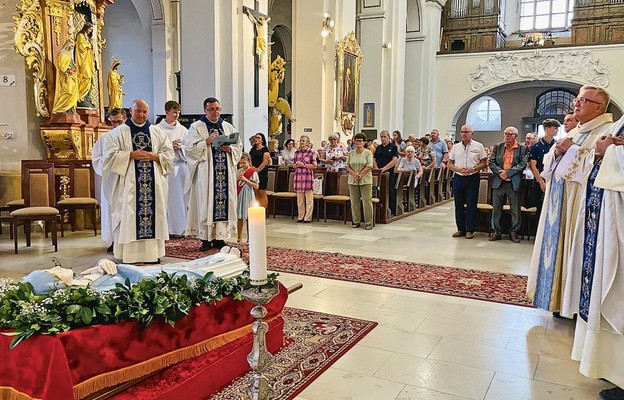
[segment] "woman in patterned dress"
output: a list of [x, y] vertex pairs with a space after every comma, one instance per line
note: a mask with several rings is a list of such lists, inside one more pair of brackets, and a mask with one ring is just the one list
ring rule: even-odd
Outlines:
[[328, 171], [338, 172], [342, 169], [346, 167], [346, 160], [348, 155], [348, 151], [344, 145], [339, 143], [339, 139], [340, 137], [338, 133], [334, 133], [329, 136], [329, 140], [330, 144], [324, 148], [324, 152], [321, 153], [321, 159], [322, 163], [326, 166]]
[[311, 222], [312, 218], [314, 201], [313, 200], [313, 171], [317, 166], [316, 156], [310, 145], [310, 140], [308, 136], [302, 135], [299, 141], [299, 148], [295, 153], [293, 167], [295, 168], [294, 183], [294, 188], [297, 197], [298, 215], [298, 222], [303, 222], [307, 223]]

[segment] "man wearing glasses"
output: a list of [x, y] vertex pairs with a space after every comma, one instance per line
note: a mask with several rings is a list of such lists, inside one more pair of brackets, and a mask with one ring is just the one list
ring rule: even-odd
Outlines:
[[473, 133], [472, 127], [468, 125], [462, 125], [460, 133], [462, 141], [454, 145], [450, 152], [448, 160], [448, 168], [455, 173], [453, 177], [453, 190], [455, 209], [455, 217], [458, 231], [451, 236], [456, 237], [464, 237], [467, 239], [472, 239], [474, 235], [480, 179], [479, 171], [487, 166], [487, 158], [483, 144], [472, 139]]
[[[103, 148], [105, 139], [110, 131], [108, 131], [99, 136], [92, 148], [92, 164], [95, 174], [96, 198], [100, 206], [101, 239], [106, 242], [111, 243], [107, 250], [108, 253], [113, 253], [113, 247], [114, 247], [111, 229], [111, 222], [110, 207], [105, 195], [105, 190], [104, 183], [102, 179]], [[112, 108], [109, 113], [108, 120], [113, 129], [125, 122], [126, 118], [126, 114], [124, 110], [120, 108]]]
[[492, 192], [493, 206], [492, 217], [493, 235], [487, 240], [492, 241], [500, 240], [502, 232], [500, 222], [503, 210], [503, 206], [505, 198], [509, 199], [512, 222], [510, 230], [510, 240], [515, 243], [520, 243], [520, 238], [518, 234], [521, 225], [520, 204], [520, 191], [522, 180], [523, 172], [526, 167], [528, 159], [528, 150], [526, 146], [518, 144], [517, 140], [518, 132], [517, 128], [511, 126], [504, 129], [504, 142], [495, 145], [489, 160], [489, 166], [493, 175], [492, 186], [493, 190]]
[[186, 235], [196, 236], [203, 241], [199, 251], [206, 251], [212, 248], [220, 248], [224, 246], [226, 241], [237, 228], [237, 214], [236, 173], [243, 147], [240, 138], [237, 144], [215, 147], [211, 146], [217, 136], [234, 133], [234, 127], [220, 117], [221, 110], [220, 103], [215, 97], [209, 97], [203, 102], [205, 115], [191, 125], [184, 143], [189, 170], [190, 182], [189, 204], [187, 218]]
[[546, 180], [546, 190], [531, 261], [527, 289], [527, 294], [536, 307], [551, 311], [556, 315], [571, 318], [578, 313], [581, 284], [581, 279], [583, 243], [573, 245], [573, 241], [584, 238], [585, 202], [586, 196], [587, 178], [594, 165], [596, 141], [607, 133], [612, 123], [612, 116], [606, 112], [610, 99], [609, 95], [604, 89], [591, 86], [583, 86], [574, 102], [574, 116], [578, 122], [578, 126], [570, 131], [567, 137], [557, 141], [544, 158], [544, 168], [541, 175]]

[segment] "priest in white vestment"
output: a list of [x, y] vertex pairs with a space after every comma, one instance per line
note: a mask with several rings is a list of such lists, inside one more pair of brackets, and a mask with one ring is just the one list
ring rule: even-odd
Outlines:
[[607, 136], [598, 141], [596, 152], [604, 157], [596, 163], [589, 177], [584, 236], [581, 257], [574, 262], [582, 268], [579, 313], [577, 318], [572, 358], [580, 362], [580, 373], [593, 378], [604, 378], [619, 387], [605, 390], [600, 393], [601, 399], [616, 400], [624, 400], [624, 329], [624, 225], [622, 225], [622, 215], [624, 211], [624, 116], [613, 125], [610, 132], [613, 137]]
[[[102, 177], [103, 173], [102, 171], [104, 144], [109, 132], [105, 132], [97, 139], [92, 148], [92, 164], [95, 174], [96, 198], [100, 206], [101, 239], [106, 242], [111, 243], [106, 252], [112, 253], [113, 251], [111, 224], [110, 207], [105, 195], [104, 194], [106, 189], [104, 186]], [[112, 126], [114, 128], [124, 123], [126, 119], [126, 115], [124, 110], [119, 108], [110, 109], [108, 119]]]
[[126, 263], [159, 263], [159, 257], [165, 256], [165, 240], [169, 238], [166, 213], [167, 205], [167, 183], [166, 176], [171, 170], [174, 157], [174, 151], [168, 136], [160, 127], [150, 124], [147, 119], [149, 107], [145, 100], [135, 100], [131, 108], [131, 117], [124, 123], [110, 132], [104, 145], [103, 180], [107, 188], [106, 195], [111, 207], [111, 227], [114, 243], [114, 257]]
[[211, 248], [219, 248], [225, 246], [225, 241], [237, 230], [237, 214], [236, 173], [243, 147], [240, 137], [236, 144], [213, 147], [213, 141], [220, 135], [234, 134], [234, 126], [220, 118], [221, 107], [219, 101], [211, 96], [204, 101], [205, 116], [191, 125], [185, 143], [185, 147], [189, 171], [189, 203], [187, 219], [186, 235], [195, 236], [203, 241], [199, 251], [206, 251]]
[[184, 144], [187, 134], [187, 130], [178, 120], [180, 113], [180, 104], [175, 101], [167, 101], [165, 104], [166, 117], [158, 124], [167, 134], [172, 144], [175, 154], [172, 171], [167, 177], [168, 185], [168, 196], [167, 219], [170, 236], [181, 236], [185, 233], [187, 210], [187, 198], [185, 195], [188, 172], [188, 168], [184, 148]]
[[543, 206], [539, 222], [530, 266], [527, 289], [527, 294], [536, 307], [551, 311], [560, 312], [563, 317], [572, 318], [578, 311], [578, 292], [580, 288], [580, 267], [569, 266], [571, 253], [579, 250], [573, 248], [572, 243], [575, 237], [582, 234], [582, 224], [584, 213], [584, 203], [587, 178], [594, 164], [594, 149], [596, 141], [607, 132], [612, 122], [612, 114], [605, 114], [610, 99], [608, 93], [599, 87], [583, 86], [574, 102], [574, 115], [580, 124], [571, 130], [566, 138], [558, 141], [544, 157], [544, 169], [541, 175], [547, 182]]

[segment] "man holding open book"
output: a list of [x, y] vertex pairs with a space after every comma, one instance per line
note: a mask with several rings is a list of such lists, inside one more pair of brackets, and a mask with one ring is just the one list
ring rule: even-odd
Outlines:
[[234, 127], [220, 117], [221, 110], [220, 103], [216, 98], [210, 97], [204, 101], [205, 115], [199, 120], [192, 124], [185, 141], [185, 145], [190, 177], [189, 196], [189, 206], [187, 218], [186, 235], [196, 236], [203, 241], [199, 251], [206, 251], [212, 248], [220, 248], [224, 246], [225, 242], [236, 230], [237, 223], [236, 206], [236, 177], [237, 165], [241, 155], [243, 146], [240, 140], [234, 131]]

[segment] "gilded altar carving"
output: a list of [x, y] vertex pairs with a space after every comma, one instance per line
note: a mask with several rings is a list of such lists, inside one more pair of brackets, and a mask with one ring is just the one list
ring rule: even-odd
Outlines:
[[46, 62], [46, 56], [44, 43], [43, 22], [41, 15], [41, 8], [39, 0], [22, 0], [17, 7], [17, 15], [13, 17], [15, 24], [15, 29], [14, 40], [16, 51], [26, 58], [26, 64], [32, 71], [34, 82], [34, 87], [35, 105], [38, 116], [49, 117], [47, 80], [45, 64]]
[[[35, 104], [38, 116], [50, 118], [52, 123], [65, 122], [72, 119], [61, 117], [59, 122], [52, 114], [54, 95], [57, 89], [59, 69], [58, 55], [69, 42], [76, 42], [78, 33], [86, 24], [93, 24], [94, 30], [87, 40], [92, 44], [94, 71], [85, 78], [91, 80], [91, 85], [83, 84], [82, 98], [89, 98], [88, 108], [98, 109], [101, 102], [99, 84], [99, 74], [101, 51], [107, 42], [101, 37], [104, 23], [104, 12], [107, 5], [112, 3], [108, 0], [19, 0], [17, 7], [17, 13], [13, 18], [15, 25], [14, 43], [17, 52], [26, 58], [26, 62], [33, 75], [34, 83]], [[74, 107], [65, 107], [63, 114], [76, 114]], [[69, 69], [65, 68], [64, 77], [68, 75]]]
[[360, 79], [360, 73], [363, 57], [361, 49], [353, 31], [337, 44], [336, 51], [337, 83], [337, 101], [336, 118], [341, 127], [344, 134], [349, 135], [352, 133], [359, 106], [358, 100]]
[[487, 86], [500, 82], [510, 82], [521, 79], [535, 80], [544, 79], [558, 79], [562, 80], [579, 79], [603, 87], [608, 87], [610, 83], [610, 71], [606, 64], [594, 59], [589, 51], [565, 51], [544, 53], [537, 50], [534, 52], [526, 55], [518, 53], [508, 53], [496, 54], [489, 58], [487, 62], [480, 64], [476, 71], [469, 75], [468, 82], [472, 91], [477, 92]]
[[47, 149], [49, 159], [57, 159], [74, 158], [81, 159], [83, 158], [81, 134], [80, 130], [70, 129], [47, 129], [41, 128], [41, 137]]

